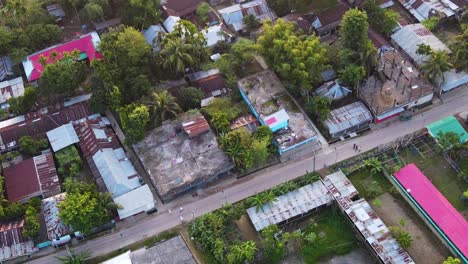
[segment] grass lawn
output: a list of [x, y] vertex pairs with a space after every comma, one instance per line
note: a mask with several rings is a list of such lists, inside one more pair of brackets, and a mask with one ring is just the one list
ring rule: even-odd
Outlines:
[[357, 241], [352, 230], [352, 228], [337, 207], [333, 206], [322, 209], [318, 214], [312, 216], [313, 223], [308, 225], [305, 232], [312, 231], [318, 235], [318, 240], [311, 245], [305, 245], [302, 250], [302, 255], [306, 263], [316, 263], [319, 259], [333, 255], [343, 255], [352, 251]]
[[[374, 197], [389, 191], [392, 187], [392, 184], [387, 180], [383, 174], [372, 174], [369, 169], [362, 168], [355, 171], [347, 176], [354, 186], [355, 186], [361, 197], [363, 197], [369, 200]], [[380, 187], [380, 191], [374, 195], [369, 194], [369, 186], [373, 181], [377, 182]]]
[[462, 201], [461, 198], [463, 192], [468, 189], [468, 184], [459, 179], [458, 178], [456, 173], [441, 155], [435, 154], [433, 156], [423, 159], [418, 155], [414, 153], [410, 150], [406, 150], [399, 154], [401, 158], [406, 164], [410, 163], [414, 163], [428, 178], [434, 185], [458, 211], [462, 211], [468, 208], [468, 204]]

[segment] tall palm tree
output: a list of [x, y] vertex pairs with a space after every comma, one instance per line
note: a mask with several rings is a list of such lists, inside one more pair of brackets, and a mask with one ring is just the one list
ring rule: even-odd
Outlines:
[[166, 91], [159, 92], [154, 92], [150, 95], [150, 99], [144, 103], [149, 107], [151, 111], [152, 119], [159, 123], [169, 119], [177, 117], [178, 113], [182, 112], [181, 108], [177, 103], [175, 98]]
[[192, 65], [194, 61], [192, 56], [190, 53], [191, 45], [184, 43], [181, 39], [176, 39], [166, 38], [163, 47], [162, 51], [160, 53], [162, 57], [163, 61], [163, 66], [165, 69], [174, 70], [179, 73], [185, 73], [185, 68]]
[[440, 93], [440, 87], [445, 80], [444, 73], [448, 71], [453, 68], [453, 64], [449, 62], [449, 56], [447, 51], [442, 50], [438, 50], [432, 52], [428, 60], [427, 59], [421, 67], [421, 70], [426, 78], [430, 81], [435, 85], [436, 85]]

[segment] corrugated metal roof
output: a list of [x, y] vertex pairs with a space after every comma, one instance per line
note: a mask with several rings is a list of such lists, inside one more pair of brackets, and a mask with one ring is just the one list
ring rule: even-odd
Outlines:
[[191, 137], [195, 137], [201, 134], [210, 130], [210, 127], [206, 119], [202, 116], [197, 118], [196, 119], [185, 122], [182, 123], [182, 126], [185, 132]]
[[238, 118], [231, 123], [230, 128], [232, 130], [249, 125], [247, 124], [257, 123], [258, 121], [254, 116], [249, 114], [250, 115], [243, 116]]
[[256, 206], [247, 209], [247, 213], [257, 232], [260, 231], [269, 226], [269, 225], [281, 223], [294, 217], [307, 213], [314, 209], [323, 205], [329, 204], [332, 202], [332, 198], [328, 191], [321, 181], [315, 181], [317, 182], [304, 186], [286, 194], [277, 197], [277, 201], [267, 203], [257, 210]]
[[2, 261], [33, 253], [34, 252], [39, 250], [33, 246], [35, 245], [32, 240], [29, 240], [23, 237], [22, 233], [24, 224], [24, 219], [21, 220], [0, 224], [0, 261]]
[[445, 118], [432, 123], [426, 126], [426, 127], [431, 135], [433, 137], [437, 139], [439, 138], [439, 133], [445, 133], [452, 132], [458, 134], [456, 135], [460, 135], [460, 139], [461, 143], [467, 142], [468, 140], [468, 134], [455, 117], [451, 116], [449, 116]]
[[36, 172], [39, 179], [41, 191], [44, 198], [60, 193], [61, 191], [59, 179], [56, 169], [52, 153], [48, 152], [48, 153], [37, 156], [33, 158], [34, 160]]
[[323, 183], [337, 202], [340, 208], [345, 212], [373, 250], [383, 263], [400, 264], [413, 264], [415, 263], [410, 256], [399, 244], [393, 237], [387, 227], [374, 211], [364, 198], [359, 199], [358, 192], [345, 175], [340, 170], [325, 177]]
[[24, 85], [22, 77], [19, 77], [14, 79], [6, 81], [0, 83], [0, 104], [6, 103], [8, 99], [13, 98], [24, 95]]
[[120, 219], [124, 219], [139, 213], [149, 211], [155, 207], [155, 203], [154, 198], [150, 190], [148, 185], [146, 184], [142, 186], [124, 194], [115, 198], [114, 202], [122, 206], [122, 208], [117, 210]]
[[329, 99], [331, 101], [340, 99], [345, 97], [351, 93], [352, 91], [347, 87], [343, 86], [337, 82], [335, 81], [331, 81], [324, 84], [315, 90], [314, 93], [318, 96], [325, 97]]
[[420, 23], [416, 24], [407, 25], [403, 27], [394, 33], [391, 37], [394, 42], [415, 62], [417, 66], [421, 66], [426, 59], [427, 59], [427, 55], [420, 55], [416, 53], [419, 45], [422, 44], [428, 45], [434, 50], [445, 50], [450, 52], [450, 49], [435, 36], [427, 29]]
[[54, 152], [56, 152], [64, 148], [79, 142], [79, 139], [71, 123], [70, 123], [63, 125], [47, 132], [46, 134], [48, 138]]
[[372, 121], [372, 115], [365, 105], [359, 101], [334, 110], [329, 113], [328, 117], [325, 123], [330, 133], [333, 134], [353, 127], [364, 123]]
[[459, 7], [455, 4], [448, 0], [399, 0], [400, 3], [420, 22], [431, 17], [437, 12], [443, 13], [446, 17], [450, 17], [455, 15], [456, 11]]
[[47, 232], [48, 238], [51, 240], [56, 239], [69, 234], [71, 229], [58, 217], [59, 210], [57, 205], [64, 200], [66, 196], [66, 193], [61, 193], [56, 195], [42, 200], [42, 209], [44, 216]]
[[180, 19], [181, 21], [180, 17], [174, 16], [169, 16], [163, 23], [163, 25], [166, 30], [166, 31], [170, 33], [174, 31], [175, 27]]
[[153, 48], [154, 51], [160, 51], [160, 46], [159, 41], [158, 39], [160, 35], [164, 35], [166, 33], [164, 29], [161, 25], [157, 24], [158, 25], [152, 25], [148, 27], [149, 28], [143, 31], [143, 35], [145, 38], [148, 44], [150, 44]]
[[[107, 148], [98, 150], [93, 156], [93, 160], [108, 190], [111, 194], [113, 198], [117, 197], [130, 191], [141, 186], [139, 180], [138, 175], [130, 161], [127, 159], [118, 159], [115, 151], [111, 148]], [[119, 151], [117, 148], [117, 152]]]

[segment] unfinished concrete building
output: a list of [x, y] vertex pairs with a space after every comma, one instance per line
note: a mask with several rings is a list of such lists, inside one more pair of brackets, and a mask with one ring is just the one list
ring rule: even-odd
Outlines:
[[366, 103], [374, 114], [376, 123], [381, 122], [385, 120], [399, 115], [406, 110], [416, 107], [420, 107], [431, 103], [434, 93], [434, 89], [433, 85], [423, 78], [418, 70], [396, 50], [390, 50], [392, 51], [382, 52], [379, 56], [376, 73], [363, 82], [359, 88], [359, 95]]
[[215, 134], [213, 133], [204, 117], [198, 112], [187, 112], [179, 117], [177, 120], [169, 120], [163, 123], [160, 127], [156, 128], [149, 132], [145, 139], [138, 143], [133, 145], [136, 154], [143, 165], [160, 197], [164, 201], [168, 201], [189, 190], [203, 185], [229, 172], [234, 166], [233, 162], [218, 146]]

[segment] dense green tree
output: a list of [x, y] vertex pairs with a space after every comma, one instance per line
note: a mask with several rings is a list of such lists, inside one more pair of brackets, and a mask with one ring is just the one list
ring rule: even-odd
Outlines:
[[305, 108], [308, 113], [312, 115], [316, 115], [318, 117], [322, 120], [326, 120], [330, 111], [329, 102], [327, 98], [318, 96], [314, 96], [316, 97], [312, 97], [312, 99], [307, 102], [306, 103]]
[[91, 2], [86, 4], [80, 12], [80, 14], [84, 21], [91, 22], [93, 22], [103, 18], [104, 16], [104, 10], [102, 6], [98, 4]]
[[343, 45], [344, 47], [354, 51], [359, 52], [363, 50], [369, 40], [368, 37], [368, 18], [365, 12], [361, 11], [356, 8], [347, 11], [344, 15], [341, 22], [340, 27], [340, 34], [343, 40]]
[[57, 161], [58, 165], [57, 171], [62, 177], [69, 178], [76, 177], [83, 166], [83, 162], [79, 154], [77, 149], [73, 144], [67, 147], [55, 152], [54, 155]]
[[157, 24], [161, 20], [160, 4], [160, 0], [129, 0], [127, 5], [123, 14], [123, 23], [134, 27], [142, 30], [148, 27], [153, 24]]
[[461, 137], [459, 134], [450, 131], [445, 133], [440, 131], [437, 135], [437, 140], [442, 149], [445, 151], [453, 148], [456, 149], [460, 148], [462, 146]]
[[36, 88], [32, 86], [27, 86], [23, 95], [17, 97], [13, 97], [8, 100], [9, 106], [9, 111], [17, 115], [21, 115], [26, 113], [30, 111], [36, 102], [37, 101], [37, 97]]
[[177, 99], [181, 107], [186, 111], [190, 109], [194, 109], [202, 107], [201, 106], [201, 101], [205, 98], [205, 94], [199, 89], [194, 87], [185, 87], [180, 90], [179, 95]]
[[176, 118], [178, 114], [182, 112], [182, 110], [178, 104], [177, 105], [176, 99], [165, 90], [164, 91], [151, 93], [148, 99], [144, 103], [149, 109], [151, 118], [156, 124], [160, 124], [164, 121], [170, 119]]
[[64, 200], [58, 205], [59, 209], [59, 218], [65, 223], [73, 226], [74, 230], [78, 230], [85, 234], [90, 232], [92, 228], [103, 224], [111, 219], [110, 211], [119, 207], [113, 202], [110, 193], [101, 193], [94, 189], [94, 190], [83, 192], [68, 192]]
[[[106, 59], [104, 60], [94, 60], [92, 64], [96, 77], [102, 79], [106, 87], [118, 87], [121, 94], [121, 99], [123, 104], [128, 104], [137, 100], [144, 94], [149, 87], [142, 86], [142, 84], [147, 85], [149, 82], [148, 77], [150, 73], [149, 65], [150, 61], [151, 47], [140, 32], [131, 27], [126, 27], [121, 26], [109, 30], [109, 32], [103, 35], [100, 45], [101, 52]], [[147, 89], [142, 92], [141, 88]]]
[[364, 78], [366, 74], [366, 70], [361, 66], [353, 64], [348, 64], [345, 68], [339, 71], [339, 75], [340, 79], [343, 83], [344, 84], [354, 88], [355, 87], [356, 87], [360, 80]]
[[43, 150], [47, 148], [48, 147], [48, 143], [47, 139], [43, 139], [37, 140], [33, 138], [30, 136], [24, 136], [19, 139], [19, 145], [22, 152], [28, 155], [33, 155], [37, 153], [41, 150]]
[[255, 165], [260, 166], [265, 164], [269, 156], [269, 147], [272, 141], [266, 138], [260, 140], [254, 139], [251, 146], [250, 151], [253, 157], [253, 161]]
[[4, 54], [9, 52], [12, 47], [14, 43], [15, 38], [13, 33], [10, 29], [6, 28], [8, 27], [0, 26], [0, 54]]
[[203, 2], [197, 7], [196, 12], [196, 13], [198, 17], [202, 23], [207, 23], [209, 19], [209, 14], [211, 10], [211, 9], [208, 3], [204, 2]]
[[0, 12], [2, 19], [1, 21], [3, 25], [9, 26], [13, 28], [20, 27], [24, 28], [26, 25], [37, 24], [46, 24], [52, 21], [42, 6], [42, 1], [38, 0], [7, 0], [2, 2], [4, 4], [0, 10]]
[[172, 71], [185, 74], [185, 69], [193, 65], [194, 63], [194, 59], [190, 53], [191, 46], [183, 41], [179, 39], [168, 39], [164, 41], [164, 45], [160, 53], [163, 60], [163, 65], [162, 63], [163, 68]]
[[58, 26], [54, 24], [45, 24], [47, 25], [39, 24], [33, 24], [27, 26], [25, 32], [26, 36], [28, 40], [30, 49], [35, 50], [40, 48], [44, 48], [57, 43], [62, 39], [63, 35], [62, 29]]
[[[266, 228], [262, 230], [261, 234], [263, 241], [264, 255], [267, 260], [271, 263], [277, 263], [281, 261], [285, 256], [287, 252], [286, 244], [287, 242], [287, 237], [285, 234], [279, 235], [280, 231], [277, 225], [271, 225]], [[278, 234], [278, 236], [275, 235]]]
[[242, 20], [246, 27], [246, 30], [250, 32], [260, 25], [260, 21], [256, 16], [252, 14], [247, 14], [249, 15], [244, 16]]
[[467, 70], [468, 68], [468, 26], [467, 26], [463, 29], [463, 33], [459, 35], [455, 36], [454, 41], [450, 46], [453, 52], [451, 57], [453, 58], [453, 63], [456, 69], [459, 70]]
[[216, 112], [211, 115], [210, 122], [211, 125], [215, 130], [217, 134], [227, 133], [230, 129], [230, 124], [227, 113], [223, 112]]
[[363, 7], [367, 14], [369, 24], [374, 28], [380, 33], [388, 36], [391, 34], [393, 29], [398, 26], [399, 14], [394, 11], [390, 9], [384, 9], [379, 6], [375, 1], [366, 1], [363, 6]]
[[291, 23], [279, 19], [274, 24], [270, 21], [265, 22], [263, 26], [263, 33], [259, 38], [257, 43], [261, 54], [263, 54], [269, 65], [285, 79], [301, 89], [302, 94], [308, 95], [312, 87], [321, 81], [320, 73], [327, 68], [328, 59], [326, 56], [326, 49], [321, 46], [319, 39], [315, 35], [307, 36], [295, 30], [295, 26]]
[[134, 104], [130, 104], [122, 107], [118, 110], [123, 130], [125, 131], [127, 143], [132, 144], [141, 140], [144, 138], [150, 119], [150, 112], [147, 106], [143, 105]]
[[121, 102], [121, 95], [120, 90], [116, 85], [112, 86], [105, 82], [101, 79], [94, 75], [91, 79], [91, 86], [92, 96], [90, 100], [90, 105], [92, 110], [96, 112], [103, 113], [107, 110], [115, 110], [120, 106]]
[[22, 231], [23, 236], [28, 238], [32, 238], [36, 237], [39, 233], [40, 226], [37, 215], [38, 212], [34, 206], [28, 205], [25, 212], [25, 220], [23, 232]]
[[49, 100], [53, 100], [57, 98], [61, 98], [73, 95], [78, 88], [86, 78], [86, 65], [82, 62], [76, 61], [74, 55], [66, 54], [61, 60], [54, 63], [47, 64], [39, 80], [39, 92], [40, 94], [49, 98]]
[[270, 128], [266, 125], [262, 125], [258, 127], [254, 134], [254, 137], [259, 140], [261, 140], [265, 139], [269, 141], [272, 139], [273, 135], [273, 133]]

